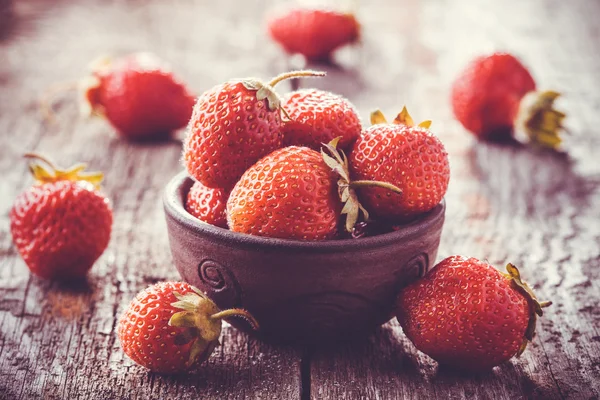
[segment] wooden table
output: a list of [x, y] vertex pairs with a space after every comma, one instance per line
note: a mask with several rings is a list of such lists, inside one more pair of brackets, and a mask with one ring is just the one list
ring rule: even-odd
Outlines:
[[[415, 119], [434, 119], [433, 129], [446, 144], [453, 174], [447, 197], [447, 216], [438, 260], [453, 254], [476, 256], [501, 267], [509, 260], [518, 265], [541, 297], [555, 301], [539, 325], [539, 334], [524, 356], [484, 374], [469, 376], [438, 368], [436, 363], [414, 349], [395, 321], [385, 325], [370, 338], [323, 352], [264, 345], [226, 325], [220, 346], [203, 369], [193, 376], [169, 377], [150, 374], [125, 357], [114, 334], [117, 318], [137, 292], [153, 282], [178, 279], [169, 250], [161, 201], [162, 187], [180, 169], [180, 141], [158, 144], [131, 144], [117, 138], [110, 126], [100, 119], [87, 120], [79, 116], [74, 95], [64, 94], [55, 106], [57, 122], [44, 121], [39, 112], [39, 96], [56, 82], [71, 81], [85, 74], [87, 62], [101, 54], [151, 50], [172, 63], [173, 69], [198, 92], [233, 77], [256, 76], [267, 78], [289, 68], [290, 63], [264, 35], [263, 14], [274, 4], [264, 1], [75, 1], [20, 0], [13, 3], [13, 13], [0, 13], [0, 257], [0, 397], [7, 399], [117, 399], [126, 398], [195, 399], [199, 398], [324, 399], [472, 399], [597, 399], [600, 394], [600, 194], [600, 92], [600, 2], [595, 0], [467, 1], [443, 0], [365, 1], [358, 13], [364, 28], [363, 45], [337, 54], [344, 68], [326, 67], [328, 78], [303, 82], [340, 93], [355, 103], [366, 121], [370, 111], [378, 106], [390, 115], [408, 103]], [[31, 275], [10, 240], [8, 212], [16, 195], [32, 184], [22, 154], [33, 150], [42, 152], [65, 164], [81, 160], [106, 173], [104, 190], [113, 202], [115, 219], [110, 246], [94, 267], [84, 287], [45, 281]], [[511, 50], [530, 66], [540, 86], [557, 89], [566, 94], [560, 105], [569, 112], [568, 157], [536, 151], [525, 147], [477, 143], [452, 117], [448, 98], [450, 81], [471, 57], [496, 49]]]

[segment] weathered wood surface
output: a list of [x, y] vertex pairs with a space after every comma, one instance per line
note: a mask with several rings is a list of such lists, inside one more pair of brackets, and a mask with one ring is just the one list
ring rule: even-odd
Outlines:
[[[136, 292], [157, 280], [178, 278], [169, 253], [160, 196], [163, 185], [180, 169], [180, 144], [176, 141], [160, 145], [129, 144], [119, 140], [102, 120], [82, 120], [70, 94], [56, 105], [57, 123], [44, 122], [38, 111], [40, 93], [57, 82], [71, 81], [85, 73], [86, 63], [100, 54], [150, 50], [171, 62], [175, 71], [198, 91], [235, 76], [271, 76], [289, 67], [277, 48], [264, 40], [261, 21], [272, 1], [171, 2], [139, 0], [130, 2], [21, 0], [14, 3], [14, 16], [7, 21], [0, 6], [0, 363], [0, 398], [15, 399], [137, 398], [390, 399], [400, 398], [564, 399], [591, 399], [600, 396], [600, 293], [598, 281], [600, 262], [600, 164], [597, 157], [600, 98], [599, 2], [590, 0], [560, 1], [368, 1], [360, 11], [364, 28], [363, 46], [339, 53], [344, 69], [327, 67], [329, 78], [309, 83], [347, 95], [356, 104], [365, 120], [370, 110], [378, 106], [390, 115], [406, 102], [417, 119], [431, 118], [451, 156], [452, 178], [447, 198], [448, 212], [438, 259], [455, 253], [485, 258], [499, 266], [512, 260], [542, 296], [556, 302], [541, 322], [538, 336], [523, 357], [480, 376], [465, 376], [441, 369], [413, 348], [393, 322], [365, 341], [310, 353], [262, 344], [228, 327], [222, 337], [223, 344], [197, 376], [166, 377], [147, 373], [123, 356], [115, 336], [116, 319]], [[110, 247], [93, 269], [85, 288], [47, 282], [31, 276], [11, 243], [7, 214], [16, 195], [30, 184], [22, 152], [39, 150], [66, 164], [80, 160], [106, 172], [104, 188], [114, 205], [115, 221]], [[520, 147], [478, 144], [451, 117], [447, 88], [456, 71], [474, 55], [494, 49], [515, 51], [532, 68], [540, 86], [557, 88], [567, 95], [561, 105], [569, 111], [570, 159]]]
[[[380, 42], [370, 37], [365, 45], [373, 56], [393, 50], [404, 61], [370, 64], [367, 57], [358, 68], [377, 79], [375, 84], [366, 84], [360, 94], [352, 94], [352, 99], [363, 98], [362, 109], [379, 106], [391, 112], [402, 102], [412, 103], [414, 117], [433, 120], [432, 129], [440, 135], [450, 154], [452, 178], [447, 198], [448, 209], [438, 260], [455, 253], [487, 259], [501, 269], [509, 260], [519, 266], [523, 274], [536, 288], [539, 296], [553, 300], [556, 304], [548, 309], [540, 325], [537, 338], [521, 358], [478, 377], [469, 377], [438, 369], [435, 363], [417, 352], [396, 323], [389, 324], [366, 343], [311, 356], [311, 387], [314, 398], [356, 399], [363, 398], [515, 399], [520, 398], [558, 399], [597, 399], [600, 393], [600, 285], [600, 214], [598, 146], [600, 142], [598, 131], [600, 98], [595, 90], [600, 87], [600, 56], [597, 51], [600, 39], [596, 21], [600, 13], [600, 1], [457, 2], [448, 0], [431, 2], [398, 2], [374, 13], [365, 14], [364, 25], [377, 24], [380, 30], [372, 35], [386, 38]], [[509, 49], [522, 57], [542, 87], [552, 86], [565, 93], [563, 107], [568, 110], [572, 135], [568, 138], [573, 160], [512, 146], [486, 145], [474, 142], [452, 118], [449, 102], [449, 84], [465, 60], [491, 49]], [[382, 87], [390, 96], [381, 98], [378, 94]]]

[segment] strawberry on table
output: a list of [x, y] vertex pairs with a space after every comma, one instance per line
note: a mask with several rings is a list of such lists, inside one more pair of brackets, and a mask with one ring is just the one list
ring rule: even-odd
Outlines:
[[31, 163], [31, 171], [37, 182], [17, 197], [10, 212], [10, 228], [14, 244], [32, 273], [44, 278], [60, 278], [64, 279], [79, 278], [85, 276], [95, 262], [105, 250], [109, 242], [113, 218], [109, 200], [97, 190], [103, 177], [101, 173], [85, 173], [85, 164], [79, 164], [65, 170], [59, 169], [39, 155], [27, 154], [35, 160]]
[[350, 147], [358, 137], [362, 130], [360, 118], [355, 108], [348, 100], [341, 96], [329, 92], [316, 89], [305, 89], [289, 93], [284, 99], [283, 106], [291, 120], [283, 124], [283, 142], [285, 146], [295, 145], [308, 147], [319, 151], [323, 143], [328, 143], [339, 136], [338, 148], [344, 150]]
[[154, 55], [147, 53], [135, 53], [119, 59], [97, 62], [93, 70], [93, 75], [83, 80], [81, 84], [84, 98], [83, 106], [94, 114], [104, 116], [116, 129], [121, 136], [131, 140], [162, 139], [169, 137], [172, 132], [186, 126], [191, 116], [195, 101], [195, 97], [173, 74], [165, 64]]
[[558, 148], [561, 142], [559, 134], [565, 114], [552, 108], [553, 103], [560, 94], [554, 91], [536, 91], [536, 83], [527, 68], [513, 55], [506, 53], [496, 53], [474, 59], [459, 75], [453, 83], [451, 97], [453, 111], [458, 121], [469, 131], [479, 138], [486, 140], [505, 140], [515, 135], [535, 144], [554, 149]]
[[333, 52], [340, 47], [357, 41], [360, 34], [360, 26], [353, 14], [323, 9], [298, 8], [289, 10], [282, 14], [271, 17], [268, 21], [268, 30], [271, 37], [282, 46], [287, 53], [294, 54], [301, 54], [311, 61], [329, 61]]
[[221, 319], [233, 317], [243, 317], [254, 329], [258, 329], [258, 323], [247, 311], [240, 309], [230, 309], [222, 311], [204, 294], [198, 289], [184, 282], [159, 282], [138, 293], [120, 318], [117, 329], [120, 342], [124, 352], [136, 363], [154, 372], [165, 373], [175, 373], [191, 370], [197, 367], [211, 355], [218, 343], [222, 325]]
[[296, 77], [309, 76], [324, 76], [323, 72], [307, 71], [296, 71], [279, 75], [268, 83], [264, 83], [255, 78], [233, 80], [209, 89], [200, 96], [194, 108], [184, 143], [183, 157], [187, 171], [195, 179], [208, 187], [229, 190], [246, 170], [261, 158], [282, 146], [281, 119], [281, 100], [273, 87], [283, 80]]
[[195, 182], [189, 191], [186, 198], [185, 207], [186, 211], [200, 220], [219, 227], [227, 228], [226, 209], [226, 204], [228, 195], [225, 190], [218, 188], [208, 188], [199, 182]]
[[521, 354], [534, 336], [537, 316], [543, 316], [542, 307], [550, 306], [551, 302], [539, 302], [527, 284], [521, 280], [518, 269], [511, 264], [507, 264], [507, 273], [502, 273], [487, 263], [476, 259], [459, 256], [453, 256], [445, 259], [435, 266], [429, 274], [402, 290], [397, 301], [397, 317], [406, 335], [419, 350], [441, 363], [469, 370], [489, 369]]
[[358, 195], [365, 208], [379, 218], [405, 219], [429, 211], [441, 201], [447, 190], [450, 173], [448, 155], [441, 141], [428, 129], [431, 123], [427, 121], [415, 126], [405, 107], [392, 124], [387, 123], [381, 112], [377, 111], [372, 114], [371, 119], [373, 125], [365, 130], [355, 143], [349, 156], [351, 177], [356, 180], [374, 180], [387, 182], [399, 188], [402, 193], [396, 194], [386, 188], [376, 187], [358, 188]]

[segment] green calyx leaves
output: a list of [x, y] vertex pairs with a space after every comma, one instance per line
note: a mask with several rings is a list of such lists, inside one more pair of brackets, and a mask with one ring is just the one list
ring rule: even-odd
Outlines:
[[541, 147], [557, 150], [562, 142], [560, 133], [565, 130], [563, 124], [566, 114], [554, 108], [554, 103], [561, 94], [555, 91], [544, 91], [542, 92], [532, 92], [527, 94], [522, 100], [519, 107], [519, 112], [516, 120], [517, 130], [517, 135], [520, 127], [525, 133], [528, 141]]
[[85, 181], [90, 183], [98, 190], [103, 179], [103, 174], [100, 172], [84, 172], [88, 165], [81, 163], [77, 164], [67, 169], [61, 169], [57, 167], [50, 161], [46, 158], [36, 153], [27, 153], [23, 156], [32, 160], [29, 166], [32, 174], [37, 182], [42, 183], [46, 183], [55, 182], [63, 180], [76, 181]]
[[[404, 106], [400, 113], [396, 117], [393, 121], [393, 124], [400, 125], [404, 125], [408, 127], [412, 127], [415, 125], [413, 119], [408, 112], [406, 106]], [[372, 125], [381, 124], [386, 124], [387, 120], [384, 115], [380, 110], [376, 110], [371, 113], [370, 119]], [[429, 129], [431, 125], [432, 121], [426, 120], [416, 126], [424, 128]]]
[[339, 175], [338, 183], [338, 195], [343, 204], [341, 214], [346, 215], [345, 228], [348, 232], [352, 232], [354, 226], [362, 215], [363, 220], [367, 221], [369, 218], [369, 213], [361, 204], [356, 193], [355, 188], [360, 187], [380, 187], [390, 190], [395, 193], [402, 194], [401, 190], [392, 184], [384, 182], [360, 180], [352, 181], [350, 176], [348, 160], [344, 152], [337, 149], [337, 145], [341, 137], [337, 137], [327, 144], [323, 144], [321, 151], [322, 157], [327, 166]]
[[257, 100], [261, 101], [266, 99], [270, 110], [273, 111], [280, 108], [289, 120], [289, 116], [285, 110], [281, 106], [281, 99], [274, 89], [274, 86], [280, 82], [287, 79], [303, 77], [321, 77], [326, 75], [326, 72], [307, 70], [300, 71], [293, 71], [281, 74], [272, 79], [268, 84], [266, 84], [257, 78], [247, 78], [240, 81], [246, 89], [256, 91], [256, 96]]
[[175, 292], [173, 293], [178, 301], [171, 303], [172, 307], [183, 310], [173, 314], [170, 319], [168, 325], [185, 329], [176, 337], [176, 343], [183, 345], [192, 342], [189, 358], [187, 362], [188, 366], [201, 362], [208, 358], [218, 344], [218, 339], [220, 335], [222, 326], [221, 320], [230, 317], [241, 317], [250, 323], [253, 329], [259, 329], [258, 323], [251, 314], [244, 310], [240, 309], [230, 309], [222, 311], [203, 293], [199, 289], [192, 287], [193, 292], [182, 294]]
[[278, 94], [274, 91], [273, 87], [260, 81], [260, 80], [253, 78], [249, 78], [241, 81], [242, 84], [246, 89], [256, 91], [256, 96], [257, 100], [261, 101], [266, 99], [270, 110], [273, 111], [281, 108], [281, 99]]
[[528, 325], [525, 332], [524, 339], [516, 355], [518, 357], [523, 353], [528, 343], [532, 341], [535, 335], [535, 333], [537, 318], [543, 316], [543, 308], [550, 306], [553, 303], [549, 301], [539, 301], [528, 284], [522, 281], [518, 268], [509, 262], [506, 267], [508, 274], [502, 274], [511, 280], [511, 282], [514, 288], [524, 295], [529, 304], [530, 314]]
[[325, 163], [330, 168], [339, 175], [338, 186], [338, 194], [343, 204], [341, 214], [346, 216], [346, 220], [345, 227], [348, 232], [352, 232], [353, 227], [357, 222], [361, 213], [365, 221], [369, 219], [369, 212], [363, 207], [359, 201], [355, 191], [351, 186], [351, 182], [347, 157], [344, 152], [336, 148], [340, 138], [339, 137], [324, 145], [321, 149], [321, 154]]

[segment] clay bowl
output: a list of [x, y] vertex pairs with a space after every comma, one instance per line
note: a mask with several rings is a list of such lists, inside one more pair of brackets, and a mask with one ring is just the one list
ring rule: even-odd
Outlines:
[[[173, 178], [165, 190], [164, 201], [170, 244], [176, 267], [184, 280], [204, 291], [221, 308], [242, 307], [251, 312], [260, 323], [261, 328], [257, 335], [264, 340], [291, 343], [321, 343], [369, 333], [392, 317], [392, 308], [397, 292], [402, 286], [424, 274], [435, 261], [444, 219], [445, 206], [444, 202], [416, 221], [394, 232], [372, 237], [314, 242], [274, 239], [236, 233], [201, 222], [187, 213], [183, 207], [185, 197], [193, 182], [183, 171]], [[232, 321], [235, 326], [243, 330], [248, 329], [245, 323]]]

